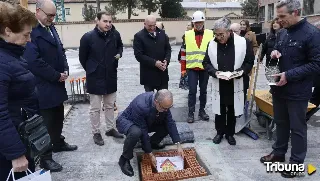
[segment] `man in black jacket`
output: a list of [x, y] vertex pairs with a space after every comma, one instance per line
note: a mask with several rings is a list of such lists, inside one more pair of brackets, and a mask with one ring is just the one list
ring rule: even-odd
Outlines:
[[71, 151], [77, 150], [77, 145], [69, 145], [65, 140], [65, 138], [62, 134], [64, 118], [64, 103], [68, 98], [65, 86], [65, 81], [68, 77], [69, 69], [65, 52], [65, 50], [53, 23], [54, 18], [56, 14], [56, 7], [52, 0], [38, 0], [36, 4], [36, 12], [35, 14], [39, 22], [38, 26], [32, 29], [31, 40], [26, 46], [23, 57], [28, 61], [28, 69], [35, 75], [37, 86], [36, 84], [37, 96], [39, 103], [40, 113], [48, 130], [53, 148], [51, 149], [41, 156], [40, 163], [40, 167], [51, 171], [52, 172], [58, 172], [64, 168], [52, 159], [52, 152]]
[[98, 145], [102, 146], [104, 143], [100, 131], [100, 118], [101, 102], [103, 99], [104, 106], [105, 118], [107, 129], [106, 135], [118, 138], [123, 138], [123, 135], [119, 134], [114, 125], [114, 104], [116, 99], [117, 83], [117, 72], [118, 62], [122, 55], [123, 49], [123, 44], [119, 33], [112, 24], [112, 16], [103, 11], [97, 14], [97, 26], [91, 31], [83, 35], [80, 41], [79, 56], [80, 62], [86, 72], [87, 87], [87, 91], [90, 95], [90, 117], [92, 128], [94, 142]]
[[[279, 37], [276, 42], [275, 49], [271, 54], [271, 58], [279, 58], [279, 62], [280, 74], [275, 75], [279, 80], [276, 86], [272, 86], [274, 118], [277, 126], [276, 135], [277, 139], [273, 147], [273, 152], [270, 154], [261, 158], [260, 162], [284, 162], [286, 153], [288, 148], [288, 143], [291, 130], [291, 151], [290, 164], [303, 164], [307, 150], [307, 133], [306, 114], [308, 101], [311, 97], [312, 93], [313, 78], [320, 70], [320, 31], [315, 27], [300, 17], [301, 11], [301, 6], [299, 0], [281, 0], [277, 6], [277, 16], [281, 25], [285, 28], [279, 32]], [[280, 173], [284, 177], [291, 178], [296, 175], [291, 172], [285, 172]]]
[[150, 14], [145, 20], [144, 29], [135, 34], [133, 44], [134, 53], [137, 60], [140, 64], [140, 84], [144, 86], [146, 92], [151, 91], [163, 89], [168, 89], [168, 85], [169, 77], [167, 68], [170, 62], [171, 54], [171, 48], [168, 37], [163, 30], [156, 27], [156, 18]]

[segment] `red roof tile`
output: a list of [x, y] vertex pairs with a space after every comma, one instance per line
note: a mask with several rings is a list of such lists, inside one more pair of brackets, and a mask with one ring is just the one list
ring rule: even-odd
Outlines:
[[176, 167], [175, 164], [174, 164], [168, 159], [167, 159], [161, 164], [160, 168], [162, 168], [165, 164], [169, 162], [169, 163], [175, 167]]

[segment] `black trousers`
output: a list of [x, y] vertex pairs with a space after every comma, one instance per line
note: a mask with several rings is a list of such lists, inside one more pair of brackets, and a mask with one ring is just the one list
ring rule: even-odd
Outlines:
[[[0, 181], [6, 181], [7, 178], [12, 168], [12, 162], [4, 159], [0, 159]], [[29, 168], [31, 172], [35, 172], [35, 164], [33, 159], [27, 158], [29, 163], [28, 168]], [[15, 172], [14, 175], [16, 180], [21, 178], [27, 175], [26, 174], [25, 172]], [[12, 177], [10, 175], [9, 181], [13, 181]], [[28, 174], [30, 174], [29, 172]]]
[[244, 100], [246, 103], [248, 88], [249, 90], [249, 85], [250, 79], [249, 75], [245, 75], [243, 76], [244, 90], [244, 94], [245, 98], [244, 96]]
[[145, 92], [153, 92], [155, 90], [160, 91], [158, 90], [164, 89], [168, 89], [168, 82], [164, 83], [163, 83], [159, 86], [150, 86], [144, 85]]
[[[58, 106], [53, 108], [48, 109], [44, 109], [40, 110], [40, 113], [44, 120], [44, 122], [46, 126], [51, 139], [51, 141], [53, 148], [58, 148], [64, 144], [64, 136], [62, 136], [63, 123], [64, 119], [64, 105], [62, 104]], [[44, 154], [43, 155], [41, 158], [44, 159], [52, 159], [52, 150], [50, 150]]]
[[[132, 125], [129, 129], [126, 135], [126, 138], [124, 142], [123, 151], [122, 156], [130, 160], [131, 159], [135, 156], [133, 156], [133, 151], [135, 146], [141, 138], [142, 137], [142, 133], [141, 129], [137, 126], [136, 125]], [[155, 124], [149, 129], [149, 133], [151, 132], [155, 132], [150, 138], [150, 143], [153, 144], [158, 144], [168, 135], [168, 131], [166, 126], [163, 124]], [[142, 149], [144, 143], [142, 141]]]
[[308, 102], [308, 100], [298, 101], [290, 100], [279, 98], [273, 96], [273, 104], [274, 118], [276, 125], [276, 135], [277, 139], [273, 146], [273, 153], [276, 155], [285, 155], [287, 151], [288, 147], [288, 143], [290, 135], [291, 130], [291, 146], [292, 144], [291, 152], [290, 163], [303, 163], [306, 155], [307, 149], [307, 125], [305, 120]]
[[221, 115], [216, 115], [215, 118], [215, 126], [217, 133], [217, 134], [221, 135], [232, 136], [235, 134], [235, 130], [236, 120], [234, 109], [234, 105], [226, 105], [222, 104], [221, 103], [220, 108]]
[[206, 105], [207, 99], [207, 88], [209, 76], [210, 75], [206, 72], [208, 71], [200, 71], [189, 69], [188, 72], [188, 82], [189, 88], [188, 101], [189, 113], [193, 113], [195, 112], [196, 98], [198, 82], [199, 82], [200, 92], [199, 101], [200, 99], [200, 109], [204, 109]]

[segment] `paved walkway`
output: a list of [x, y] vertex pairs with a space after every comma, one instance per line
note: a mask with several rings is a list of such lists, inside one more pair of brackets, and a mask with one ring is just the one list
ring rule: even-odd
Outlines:
[[[131, 162], [134, 168], [135, 177], [126, 177], [121, 171], [117, 163], [122, 151], [123, 141], [116, 139], [103, 136], [106, 145], [99, 147], [93, 143], [88, 112], [89, 104], [77, 104], [70, 112], [66, 120], [63, 133], [66, 137], [68, 142], [77, 144], [80, 148], [74, 152], [67, 152], [55, 154], [54, 158], [63, 165], [64, 169], [61, 173], [52, 173], [54, 181], [134, 181], [139, 180], [136, 156]], [[259, 162], [260, 157], [270, 152], [273, 141], [267, 140], [262, 128], [258, 126], [255, 117], [252, 120], [252, 126], [260, 135], [260, 139], [256, 141], [243, 134], [236, 134], [237, 146], [230, 146], [224, 139], [220, 145], [213, 144], [211, 140], [215, 134], [213, 118], [212, 114], [210, 114], [211, 118], [209, 122], [198, 121], [190, 126], [193, 130], [196, 138], [195, 144], [183, 144], [184, 147], [195, 147], [200, 158], [208, 168], [212, 175], [189, 180], [217, 180], [230, 181], [237, 180], [255, 181], [272, 180], [276, 181], [283, 180], [279, 173], [270, 174], [266, 173], [266, 167]], [[134, 58], [132, 49], [126, 48], [122, 59], [120, 60], [118, 72], [118, 86], [117, 103], [119, 110], [123, 110], [135, 96], [144, 91], [142, 86], [139, 83], [139, 65]], [[178, 89], [180, 74], [180, 65], [176, 60], [178, 51], [178, 47], [173, 47], [172, 61], [169, 67], [170, 80], [169, 89], [174, 93], [174, 108], [176, 112], [174, 116], [176, 121], [183, 121], [186, 116], [187, 95], [189, 91]], [[320, 131], [318, 127], [320, 118], [315, 116], [311, 124], [315, 126], [308, 126], [308, 151], [306, 159], [306, 163], [310, 163], [320, 169], [320, 141], [317, 139]], [[72, 63], [71, 75], [76, 77], [85, 75], [76, 62], [78, 53], [69, 51], [67, 55]], [[266, 82], [262, 70], [261, 72], [258, 84], [258, 89], [267, 89]], [[301, 178], [303, 180], [320, 180], [319, 174], [317, 171], [314, 175]], [[206, 110], [210, 113], [211, 104], [209, 102]], [[211, 88], [209, 84], [207, 92], [211, 93]], [[175, 148], [175, 146], [170, 146], [165, 149], [170, 149]], [[290, 154], [290, 150], [287, 157], [288, 161]], [[103, 133], [105, 128], [103, 125]]]

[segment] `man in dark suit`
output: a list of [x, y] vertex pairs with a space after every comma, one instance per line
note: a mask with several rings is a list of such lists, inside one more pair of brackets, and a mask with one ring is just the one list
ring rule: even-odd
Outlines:
[[[180, 144], [180, 139], [175, 122], [172, 117], [170, 110], [173, 104], [173, 97], [171, 92], [166, 89], [162, 89], [155, 93], [151, 92], [148, 92], [138, 95], [130, 104], [119, 116], [116, 123], [119, 132], [125, 134], [126, 138], [124, 142], [123, 152], [120, 158], [119, 163], [121, 169], [123, 173], [129, 176], [133, 176], [134, 174], [132, 166], [130, 165], [130, 161], [133, 157], [133, 150], [138, 141], [141, 139], [142, 144], [142, 148], [149, 156], [153, 164], [153, 167], [156, 167], [156, 159], [152, 153], [152, 149], [161, 149], [165, 147], [158, 144], [169, 134], [173, 142], [177, 145], [177, 149], [180, 156], [184, 157], [182, 148]], [[148, 134], [152, 132], [155, 132], [150, 138]]]
[[70, 145], [64, 141], [65, 138], [61, 135], [62, 133], [64, 117], [64, 101], [68, 99], [67, 93], [65, 87], [65, 81], [68, 77], [68, 66], [64, 48], [56, 30], [52, 23], [56, 14], [56, 8], [53, 2], [49, 0], [38, 0], [36, 6], [36, 16], [39, 22], [38, 26], [32, 30], [31, 37], [31, 41], [26, 45], [26, 49], [23, 56], [28, 62], [29, 69], [36, 77], [36, 88], [39, 101], [40, 112], [43, 117], [51, 138], [52, 146], [52, 150], [41, 156], [40, 163], [40, 167], [54, 172], [58, 172], [62, 170], [62, 166], [54, 161], [52, 158], [52, 152], [73, 151], [78, 147], [74, 145]]
[[156, 27], [156, 18], [150, 14], [145, 20], [144, 29], [135, 34], [133, 44], [134, 54], [138, 62], [140, 62], [140, 84], [144, 86], [146, 92], [151, 91], [163, 89], [168, 89], [168, 85], [169, 77], [167, 68], [170, 62], [171, 54], [171, 48], [168, 37], [163, 30]]

